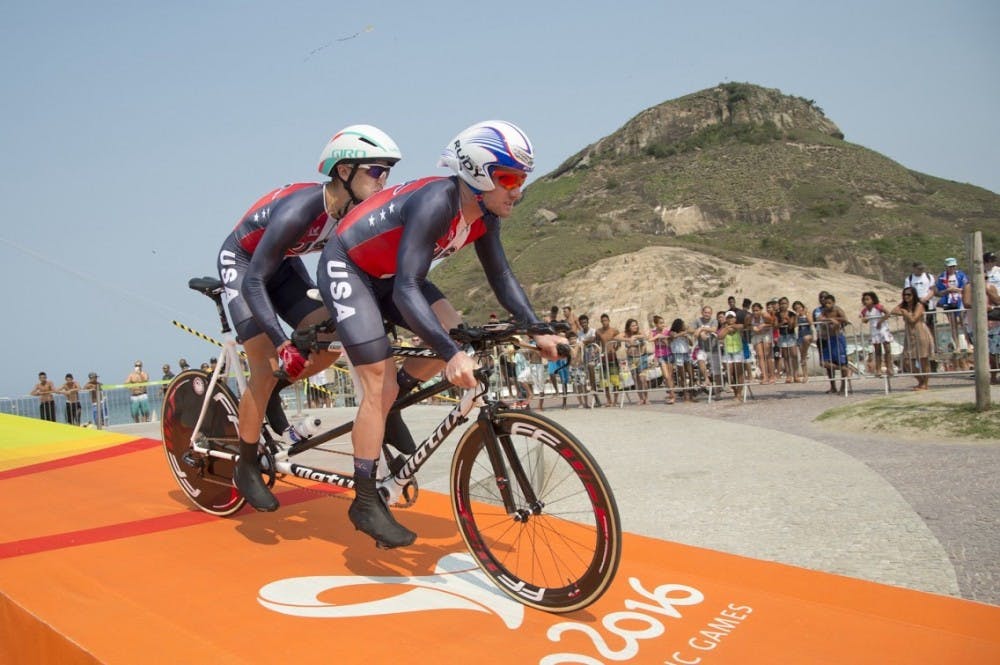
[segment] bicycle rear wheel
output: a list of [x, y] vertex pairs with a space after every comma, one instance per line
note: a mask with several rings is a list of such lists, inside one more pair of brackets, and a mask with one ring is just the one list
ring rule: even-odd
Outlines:
[[[617, 505], [604, 474], [586, 449], [574, 436], [553, 421], [531, 412], [497, 413], [492, 425], [499, 441], [510, 444], [514, 459], [504, 459], [515, 504], [515, 512], [508, 514], [498, 489], [497, 476], [485, 445], [489, 435], [481, 421], [469, 428], [456, 447], [450, 475], [452, 508], [463, 539], [482, 569], [506, 594], [524, 604], [545, 611], [561, 613], [583, 609], [598, 599], [609, 587], [618, 568], [621, 552], [621, 527]], [[532, 506], [511, 468], [516, 464], [521, 466], [539, 502]]]
[[[211, 376], [199, 370], [186, 370], [175, 377], [165, 390], [161, 418], [163, 443], [170, 471], [187, 497], [201, 510], [219, 516], [233, 515], [243, 507], [245, 500], [232, 484], [234, 462], [202, 455], [192, 450], [191, 437], [205, 399]], [[214, 441], [234, 441], [233, 453], [239, 440], [237, 427], [238, 400], [224, 383], [217, 383], [208, 402], [209, 406], [201, 427], [201, 434]]]

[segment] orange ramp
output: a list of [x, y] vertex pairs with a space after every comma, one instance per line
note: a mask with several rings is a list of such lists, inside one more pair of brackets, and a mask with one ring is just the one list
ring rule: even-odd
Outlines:
[[[340, 663], [658, 663], [690, 665], [729, 663], [1000, 663], [1000, 608], [626, 534], [617, 581], [603, 598], [583, 612], [556, 616], [528, 609], [497, 592], [466, 555], [445, 496], [428, 492], [399, 518], [421, 535], [415, 546], [380, 552], [346, 520], [347, 495], [311, 484], [280, 489], [281, 511], [263, 515], [248, 510], [224, 520], [191, 509], [169, 474], [159, 441], [113, 435], [101, 440], [85, 430], [66, 428], [80, 433], [79, 445], [44, 459], [0, 449], [0, 505], [4, 506], [0, 541], [0, 663], [245, 663], [249, 662]], [[14, 428], [20, 441], [40, 441], [46, 433], [68, 446], [67, 433], [44, 432], [54, 426], [33, 421], [12, 426], [0, 418], [0, 441]]]

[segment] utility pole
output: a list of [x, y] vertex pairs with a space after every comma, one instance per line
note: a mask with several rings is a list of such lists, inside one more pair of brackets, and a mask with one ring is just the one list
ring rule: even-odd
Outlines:
[[972, 298], [972, 303], [965, 303], [966, 308], [971, 308], [975, 344], [974, 351], [976, 398], [976, 408], [980, 413], [989, 410], [991, 405], [990, 382], [990, 367], [988, 353], [987, 318], [988, 305], [986, 296], [981, 232], [976, 231], [966, 237], [966, 246], [969, 253], [969, 258]]

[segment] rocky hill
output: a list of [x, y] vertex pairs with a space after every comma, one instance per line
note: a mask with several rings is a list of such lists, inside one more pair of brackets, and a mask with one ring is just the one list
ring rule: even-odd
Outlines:
[[[683, 258], [728, 273], [727, 265], [754, 265], [789, 281], [788, 288], [747, 295], [755, 300], [781, 294], [793, 296], [793, 279], [818, 280], [805, 287], [809, 304], [833, 274], [848, 274], [862, 284], [891, 284], [894, 292], [914, 257], [936, 270], [945, 256], [962, 256], [964, 235], [981, 229], [987, 248], [1000, 247], [1000, 196], [983, 189], [914, 172], [867, 148], [847, 142], [839, 128], [814, 101], [743, 83], [726, 83], [647, 109], [610, 135], [591, 144], [530, 185], [514, 215], [504, 223], [504, 241], [516, 271], [540, 309], [563, 301], [559, 294], [573, 294], [575, 302], [606, 302], [609, 310], [628, 308], [649, 289], [662, 288], [664, 308], [681, 294], [695, 294], [701, 300], [727, 288], [715, 272], [693, 269]], [[435, 271], [434, 279], [472, 319], [496, 307], [473, 252], [461, 252]], [[597, 295], [611, 281], [609, 259], [626, 257], [650, 247], [673, 247], [680, 252], [636, 254], [625, 269], [630, 270], [656, 255], [656, 278], [640, 288], [621, 285], [609, 300]], [[600, 265], [608, 274], [592, 272]]]

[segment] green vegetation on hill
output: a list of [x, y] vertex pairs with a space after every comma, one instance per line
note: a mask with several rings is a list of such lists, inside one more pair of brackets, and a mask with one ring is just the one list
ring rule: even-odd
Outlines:
[[[917, 257], [933, 269], [947, 256], [962, 256], [964, 236], [980, 229], [986, 248], [1000, 248], [1000, 196], [987, 190], [911, 171], [874, 151], [845, 141], [841, 132], [813, 101], [744, 83], [727, 83], [646, 109], [615, 132], [566, 160], [559, 168], [530, 185], [511, 219], [504, 221], [504, 242], [516, 272], [526, 287], [551, 282], [598, 260], [655, 245], [678, 246], [727, 257], [751, 256], [804, 266], [839, 268], [858, 275], [897, 282]], [[434, 279], [462, 310], [479, 314], [495, 305], [473, 252], [461, 252], [435, 271]]]

